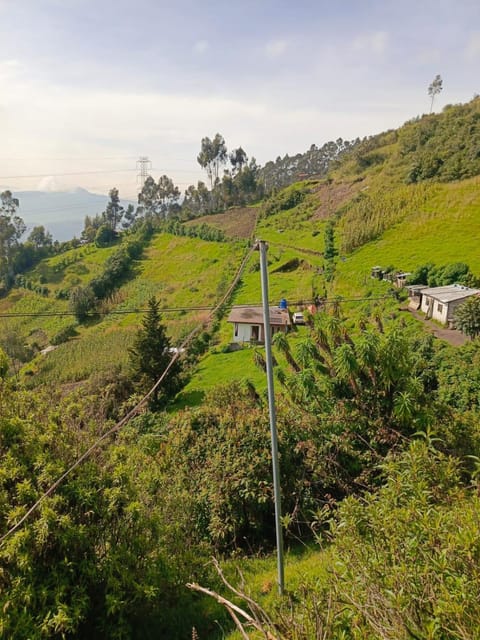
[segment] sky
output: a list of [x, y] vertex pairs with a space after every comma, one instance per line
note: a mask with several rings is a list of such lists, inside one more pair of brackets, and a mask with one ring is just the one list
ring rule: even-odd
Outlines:
[[135, 199], [139, 189], [136, 162], [141, 155], [150, 158], [154, 178], [167, 173], [181, 189], [206, 177], [196, 160], [203, 137], [222, 133], [230, 150], [240, 145], [261, 164], [281, 156], [305, 151], [313, 143], [319, 146], [332, 139], [363, 137], [394, 127], [430, 109], [427, 87], [438, 73], [443, 78], [443, 92], [435, 98], [434, 112], [451, 103], [467, 102], [480, 91], [480, 1], [474, 0], [253, 0], [232, 1], [202, 0], [0, 0], [0, 187], [14, 190], [68, 190], [78, 186], [103, 195], [116, 186], [124, 198]]

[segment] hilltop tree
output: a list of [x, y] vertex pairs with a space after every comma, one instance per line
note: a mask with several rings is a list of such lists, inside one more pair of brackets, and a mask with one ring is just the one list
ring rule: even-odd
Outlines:
[[241, 146], [238, 148], [233, 150], [230, 154], [229, 159], [230, 157], [230, 162], [232, 166], [232, 170], [234, 175], [238, 172], [241, 172], [243, 167], [247, 162], [248, 158], [246, 153]]
[[116, 188], [112, 188], [109, 192], [109, 197], [110, 199], [107, 205], [104, 215], [105, 222], [110, 229], [114, 233], [123, 216], [124, 210], [123, 206], [120, 205], [119, 190]]
[[160, 218], [166, 218], [178, 208], [178, 201], [180, 197], [180, 192], [177, 186], [173, 182], [173, 180], [166, 175], [161, 175], [157, 184], [152, 177], [148, 176], [138, 197], [138, 202], [147, 219]]
[[435, 96], [441, 92], [443, 88], [443, 81], [440, 75], [438, 73], [428, 88], [428, 94], [431, 98], [430, 114], [433, 109], [433, 105]]
[[[148, 310], [142, 321], [142, 326], [137, 332], [133, 346], [129, 351], [130, 357], [130, 363], [134, 380], [138, 383], [140, 392], [147, 392], [156, 382], [167, 368], [172, 357], [170, 350], [170, 341], [161, 320], [159, 309], [159, 301], [153, 296], [148, 303]], [[171, 367], [167, 375], [160, 385], [156, 388], [151, 397], [150, 404], [151, 409], [159, 409], [164, 407], [168, 401], [179, 389], [180, 364], [176, 360]]]
[[201, 167], [206, 170], [210, 183], [211, 190], [218, 179], [220, 166], [225, 165], [227, 158], [227, 150], [223, 136], [217, 133], [212, 141], [209, 137], [203, 138], [201, 142], [201, 150], [197, 158], [197, 160]]
[[190, 185], [185, 191], [185, 196], [182, 205], [182, 212], [186, 218], [202, 215], [208, 212], [211, 200], [210, 193], [204, 182], [198, 180], [197, 187]]

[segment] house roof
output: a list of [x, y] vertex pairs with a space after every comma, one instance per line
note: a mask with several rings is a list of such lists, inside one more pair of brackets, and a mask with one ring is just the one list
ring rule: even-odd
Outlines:
[[454, 284], [440, 287], [426, 288], [421, 290], [422, 296], [428, 296], [440, 302], [447, 304], [454, 301], [480, 294], [480, 290], [471, 288], [458, 284]]
[[[250, 324], [264, 324], [263, 313], [263, 307], [233, 307], [228, 318], [228, 322]], [[270, 324], [283, 326], [291, 324], [288, 310], [277, 307], [269, 307], [270, 313]]]

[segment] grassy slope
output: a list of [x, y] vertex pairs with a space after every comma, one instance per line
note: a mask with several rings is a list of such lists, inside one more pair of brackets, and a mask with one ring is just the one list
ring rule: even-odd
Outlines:
[[473, 178], [462, 182], [442, 184], [432, 184], [426, 188], [425, 202], [421, 208], [412, 212], [397, 224], [385, 231], [379, 239], [367, 243], [337, 262], [336, 292], [349, 295], [365, 287], [372, 266], [379, 265], [386, 267], [391, 265], [400, 270], [411, 270], [430, 261], [439, 265], [460, 261], [468, 263], [474, 273], [480, 276], [480, 256], [478, 249], [480, 238], [480, 178]]
[[[218, 243], [160, 233], [153, 240], [133, 269], [133, 277], [123, 284], [104, 306], [112, 310], [145, 309], [150, 296], [156, 295], [163, 308], [214, 305], [232, 279], [245, 249], [236, 243]], [[46, 382], [70, 382], [84, 379], [93, 373], [127, 365], [128, 350], [141, 319], [141, 312], [118, 316], [114, 315], [76, 327], [78, 335], [45, 356], [38, 356], [28, 367], [28, 372], [37, 374], [29, 380], [31, 384]], [[54, 299], [55, 290], [64, 288], [67, 281], [72, 278], [73, 269], [82, 280], [73, 284], [85, 284], [93, 277], [101, 272], [104, 261], [115, 250], [116, 246], [105, 249], [85, 248], [57, 256], [43, 263], [26, 276], [34, 282], [41, 274], [50, 292], [48, 298], [24, 289], [15, 289], [1, 303], [1, 311], [11, 312], [67, 311], [68, 301]], [[41, 334], [40, 346], [45, 346], [60, 329], [75, 322], [72, 316], [61, 318], [35, 317], [9, 320], [1, 326], [22, 336], [28, 341]], [[174, 343], [206, 317], [207, 311], [165, 313], [164, 320]]]

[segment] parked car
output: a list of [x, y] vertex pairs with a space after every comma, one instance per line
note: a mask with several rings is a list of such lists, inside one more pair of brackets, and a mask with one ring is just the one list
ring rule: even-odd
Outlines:
[[305, 321], [304, 316], [302, 312], [294, 312], [292, 316], [292, 320], [295, 325], [305, 325]]

